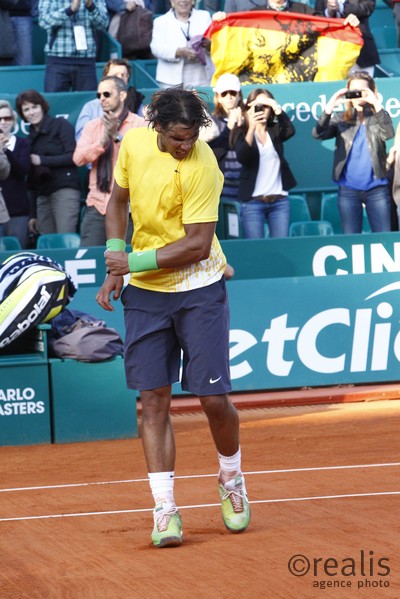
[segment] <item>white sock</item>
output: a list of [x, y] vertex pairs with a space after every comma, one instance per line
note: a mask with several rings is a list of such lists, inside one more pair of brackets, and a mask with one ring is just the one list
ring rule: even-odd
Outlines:
[[223, 484], [229, 480], [233, 478], [241, 472], [241, 451], [240, 446], [238, 450], [234, 455], [230, 456], [225, 456], [218, 454], [219, 463], [220, 469], [219, 474], [219, 478]]
[[174, 471], [166, 472], [148, 473], [150, 488], [156, 505], [157, 504], [163, 502], [173, 505], [175, 505], [174, 492]]

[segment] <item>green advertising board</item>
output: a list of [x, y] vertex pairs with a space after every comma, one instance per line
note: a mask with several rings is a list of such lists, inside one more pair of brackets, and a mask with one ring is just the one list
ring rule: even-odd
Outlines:
[[[292, 238], [284, 240], [232, 241], [222, 242], [223, 249], [236, 272], [235, 277], [227, 282], [231, 308], [230, 355], [233, 387], [235, 391], [358, 383], [394, 381], [400, 379], [400, 316], [398, 307], [400, 296], [400, 241], [398, 233], [387, 233], [304, 238]], [[115, 312], [105, 312], [96, 304], [95, 297], [105, 275], [103, 248], [80, 248], [76, 250], [50, 250], [45, 253], [62, 264], [78, 285], [78, 290], [69, 307], [99, 316], [124, 335], [123, 311], [120, 302], [115, 303]], [[180, 386], [175, 384], [174, 393], [181, 393]], [[1, 261], [6, 254], [0, 254]]]

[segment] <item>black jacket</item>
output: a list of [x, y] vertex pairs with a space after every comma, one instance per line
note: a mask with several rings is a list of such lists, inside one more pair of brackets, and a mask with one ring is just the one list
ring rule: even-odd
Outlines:
[[41, 166], [32, 166], [29, 178], [29, 187], [34, 191], [35, 195], [46, 195], [63, 188], [71, 188], [80, 189], [80, 183], [77, 168], [72, 159], [76, 144], [74, 126], [62, 117], [53, 118], [48, 115], [45, 115], [37, 131], [31, 124], [28, 137], [31, 144], [31, 154], [39, 154], [41, 161]]
[[[246, 127], [238, 127], [232, 134], [232, 144], [236, 152], [238, 161], [242, 164], [242, 167], [239, 184], [238, 198], [242, 201], [247, 201], [251, 200], [255, 186], [259, 165], [259, 152], [255, 139], [250, 147], [245, 139], [246, 131]], [[287, 114], [283, 111], [275, 119], [274, 123], [268, 126], [268, 132], [270, 136], [274, 147], [279, 157], [281, 168], [282, 185], [284, 190], [288, 191], [296, 185], [296, 180], [284, 156], [283, 142], [292, 137], [295, 133], [295, 129]]]
[[26, 178], [30, 168], [30, 145], [29, 140], [25, 138], [17, 137], [15, 146], [13, 151], [6, 149], [5, 153], [10, 164], [11, 168], [9, 176], [5, 180], [1, 181], [1, 187], [8, 211], [11, 217], [18, 216], [24, 216], [29, 215], [30, 211], [29, 201]]
[[[313, 129], [312, 134], [314, 138], [321, 140], [336, 138], [336, 144], [334, 156], [333, 177], [335, 181], [339, 180], [345, 166], [352, 147], [353, 141], [360, 126], [360, 121], [355, 117], [349, 121], [343, 120], [343, 113], [334, 113], [328, 116], [324, 111], [320, 116], [316, 125]], [[394, 137], [394, 129], [390, 115], [383, 109], [376, 113], [372, 113], [365, 118], [365, 128], [371, 159], [374, 174], [376, 178], [383, 178], [387, 176], [386, 167], [386, 148], [385, 141]]]
[[[342, 18], [346, 18], [349, 14], [353, 14], [357, 16], [360, 22], [359, 27], [361, 31], [364, 43], [356, 63], [362, 68], [368, 67], [380, 63], [379, 54], [371, 31], [369, 25], [368, 17], [373, 13], [376, 4], [376, 0], [346, 0], [343, 6]], [[325, 11], [327, 6], [326, 0], [316, 0], [315, 5], [316, 14], [325, 15]]]
[[12, 59], [16, 54], [17, 49], [14, 31], [10, 16], [9, 11], [16, 6], [18, 0], [0, 0], [0, 59]]

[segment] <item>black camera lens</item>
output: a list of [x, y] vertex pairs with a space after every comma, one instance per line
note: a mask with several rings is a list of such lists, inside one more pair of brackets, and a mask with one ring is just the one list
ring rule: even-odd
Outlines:
[[350, 99], [361, 98], [362, 96], [362, 92], [359, 90], [350, 90], [345, 93], [345, 97], [346, 99]]
[[254, 108], [254, 112], [263, 112], [267, 107], [266, 105], [262, 104], [256, 104]]

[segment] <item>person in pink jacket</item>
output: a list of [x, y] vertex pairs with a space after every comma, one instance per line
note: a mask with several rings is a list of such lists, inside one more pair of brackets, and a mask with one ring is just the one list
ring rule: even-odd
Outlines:
[[81, 226], [81, 246], [104, 245], [106, 240], [105, 225], [105, 215], [107, 206], [114, 180], [113, 172], [117, 159], [121, 140], [125, 132], [132, 128], [145, 126], [145, 119], [129, 111], [126, 106], [125, 101], [127, 96], [126, 85], [119, 77], [105, 77], [100, 81], [97, 94], [103, 110], [103, 116], [90, 121], [85, 125], [82, 134], [77, 143], [73, 158], [76, 165], [81, 166], [91, 164], [89, 179], [89, 190], [86, 200], [86, 207]]

